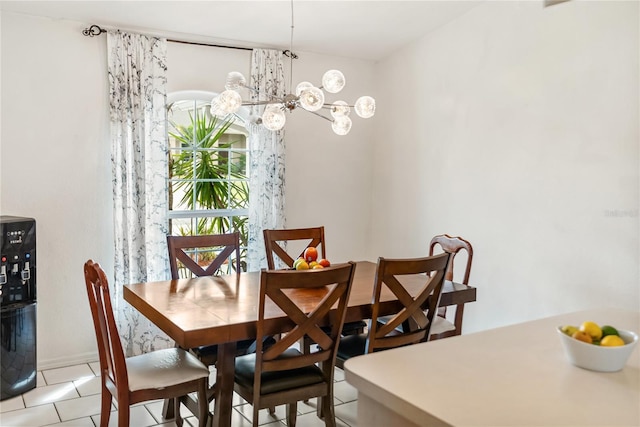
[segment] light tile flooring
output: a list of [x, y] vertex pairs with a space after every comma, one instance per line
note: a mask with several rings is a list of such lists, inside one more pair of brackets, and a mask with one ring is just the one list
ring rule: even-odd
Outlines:
[[[99, 426], [100, 402], [100, 391], [99, 366], [97, 362], [47, 370], [38, 371], [36, 388], [20, 396], [0, 402], [0, 426], [7, 427], [67, 426], [90, 427]], [[346, 382], [342, 371], [336, 368], [334, 390], [336, 419], [337, 427], [355, 427], [357, 412], [357, 390]], [[134, 405], [131, 409], [131, 427], [175, 426], [174, 420], [163, 420], [161, 414], [163, 401], [151, 401]], [[312, 399], [308, 404], [299, 401], [298, 408], [297, 427], [322, 427], [325, 423], [316, 416], [316, 400]], [[252, 408], [238, 396], [234, 395], [232, 422], [232, 427], [244, 427], [251, 426]], [[264, 409], [260, 414], [260, 425], [267, 427], [281, 427], [285, 425], [285, 406], [276, 407], [276, 413], [273, 417]], [[197, 419], [183, 406], [180, 413], [186, 419], [185, 426], [197, 426]], [[113, 403], [109, 427], [117, 427], [117, 406]]]

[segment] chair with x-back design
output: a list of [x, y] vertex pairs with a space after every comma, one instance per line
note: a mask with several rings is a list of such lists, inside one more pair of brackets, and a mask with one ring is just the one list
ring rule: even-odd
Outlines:
[[[170, 262], [170, 267], [172, 279], [179, 279], [191, 275], [198, 277], [215, 275], [225, 263], [230, 266], [227, 270], [235, 270], [236, 274], [241, 274], [239, 232], [225, 234], [189, 236], [167, 236], [167, 240]], [[214, 367], [218, 359], [218, 345], [207, 345], [189, 349], [194, 355], [206, 365]], [[256, 343], [252, 338], [237, 343], [236, 355], [243, 355], [255, 351]], [[266, 339], [265, 346], [273, 344], [276, 340], [270, 337]], [[199, 264], [198, 259], [205, 259], [204, 264], [210, 263], [205, 266]], [[270, 412], [275, 412], [275, 408], [269, 408]], [[235, 263], [232, 257], [235, 256]]]
[[[369, 325], [368, 333], [343, 337], [338, 348], [336, 366], [343, 368], [345, 361], [352, 357], [377, 351], [428, 341], [432, 324], [438, 305], [444, 282], [445, 270], [448, 264], [449, 254], [445, 253], [430, 257], [406, 259], [391, 259], [379, 258], [378, 263], [372, 301], [372, 315]], [[392, 293], [403, 307], [393, 315], [386, 316], [384, 322], [379, 321], [379, 306], [383, 288]], [[404, 280], [418, 281], [423, 284], [418, 294], [411, 295], [403, 284]]]
[[[291, 268], [297, 258], [303, 257], [304, 251], [310, 247], [321, 248], [318, 252], [320, 258], [326, 258], [326, 246], [325, 241], [324, 226], [294, 229], [267, 229], [263, 230], [264, 240], [267, 258], [268, 268], [272, 270], [276, 268], [275, 255], [288, 267]], [[362, 333], [367, 324], [363, 321], [345, 322], [341, 335], [349, 335]], [[294, 258], [283, 247], [284, 243], [292, 241], [302, 241], [307, 244], [301, 250], [300, 254]], [[313, 343], [310, 337], [305, 337], [301, 345], [305, 353], [308, 353], [310, 347]]]
[[[289, 332], [268, 349], [258, 340], [256, 353], [236, 358], [235, 367], [235, 391], [244, 399], [253, 405], [253, 426], [258, 426], [258, 409], [287, 403], [287, 426], [295, 427], [297, 402], [319, 397], [318, 415], [322, 414], [326, 426], [335, 426], [335, 416], [333, 406], [333, 386], [334, 364], [342, 325], [346, 314], [347, 304], [355, 269], [355, 263], [350, 263], [318, 270], [305, 271], [283, 270], [262, 270], [261, 276], [260, 299], [258, 309], [257, 337], [267, 337], [274, 334], [272, 317], [274, 310], [282, 310], [290, 320]], [[291, 346], [307, 335], [319, 345], [306, 355]], [[332, 325], [327, 330], [326, 325]]]

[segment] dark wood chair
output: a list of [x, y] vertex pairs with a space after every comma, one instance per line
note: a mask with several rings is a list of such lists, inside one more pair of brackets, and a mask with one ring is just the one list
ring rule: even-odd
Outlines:
[[[219, 272], [221, 266], [225, 263], [235, 265], [236, 274], [241, 274], [239, 232], [224, 234], [189, 236], [167, 236], [171, 275], [174, 280], [186, 277], [189, 275], [198, 277], [214, 275]], [[218, 359], [218, 345], [208, 345], [195, 348], [187, 349], [207, 366], [215, 366]], [[244, 355], [256, 350], [256, 342], [252, 339], [238, 341], [236, 355]], [[266, 339], [265, 345], [275, 344], [275, 339], [270, 337]], [[199, 258], [206, 260], [203, 267], [203, 262], [198, 262]], [[271, 413], [275, 413], [275, 408], [270, 408]], [[231, 260], [235, 253], [235, 263]], [[212, 399], [214, 393], [210, 393]]]
[[[378, 258], [377, 270], [372, 299], [372, 315], [367, 333], [343, 337], [340, 342], [337, 355], [336, 366], [343, 368], [345, 361], [352, 357], [377, 351], [428, 341], [432, 324], [438, 305], [444, 282], [445, 273], [450, 255], [445, 253], [429, 257], [405, 259], [394, 259]], [[396, 314], [385, 317], [385, 322], [379, 322], [379, 301], [384, 287], [394, 295], [403, 306]], [[411, 280], [415, 280], [417, 275], [421, 275], [424, 281], [424, 285], [419, 293], [413, 296], [408, 293], [403, 285], [403, 280], [411, 275]]]
[[[276, 269], [276, 259], [274, 255], [287, 267], [291, 268], [297, 258], [302, 257], [306, 248], [311, 247], [320, 248], [319, 252], [319, 258], [326, 258], [326, 248], [324, 234], [324, 226], [317, 227], [296, 229], [267, 229], [263, 230], [264, 239], [268, 268], [271, 270]], [[282, 246], [290, 241], [302, 241], [306, 243], [301, 249], [300, 254], [294, 257]]]
[[208, 404], [206, 393], [209, 369], [195, 357], [182, 349], [174, 348], [159, 350], [125, 359], [112, 308], [107, 278], [101, 266], [89, 259], [84, 266], [84, 275], [98, 346], [101, 377], [101, 406], [100, 427], [108, 427], [112, 400], [116, 399], [118, 406], [118, 427], [130, 427], [130, 405], [151, 400], [173, 398], [175, 403], [174, 409], [176, 425], [181, 427], [183, 423], [179, 409], [181, 397], [197, 391], [199, 426], [205, 427], [208, 416]]
[[[170, 266], [172, 279], [177, 279], [187, 277], [187, 273], [198, 277], [215, 275], [226, 262], [230, 267], [227, 272], [231, 273], [233, 268], [239, 274], [241, 270], [239, 232], [225, 234], [190, 236], [167, 236], [167, 242], [170, 260]], [[230, 257], [235, 254], [235, 264]]]
[[[289, 332], [269, 348], [265, 348], [259, 339], [256, 353], [236, 358], [235, 369], [235, 391], [243, 398], [253, 405], [253, 426], [258, 426], [258, 409], [287, 403], [287, 426], [294, 427], [296, 422], [297, 402], [318, 397], [318, 414], [323, 414], [326, 426], [335, 426], [335, 415], [333, 405], [333, 379], [336, 353], [355, 270], [355, 263], [351, 263], [309, 271], [275, 270], [262, 270], [257, 330], [257, 337], [270, 336], [278, 331], [270, 320], [274, 310], [281, 310], [290, 318]], [[307, 335], [319, 345], [307, 355], [291, 346]], [[328, 330], [320, 327], [331, 325]]]
[[[457, 255], [462, 251], [466, 251], [466, 255], [465, 264], [462, 270], [464, 272], [462, 279], [459, 283], [468, 285], [471, 266], [473, 258], [473, 249], [471, 243], [461, 237], [453, 237], [446, 234], [434, 236], [430, 243], [429, 254], [433, 255], [438, 248], [442, 252], [451, 254], [445, 276], [445, 280], [450, 281], [454, 281], [454, 261]], [[464, 304], [458, 304], [455, 308], [455, 315], [453, 323], [446, 319], [446, 307], [439, 308], [438, 313], [438, 317], [434, 323], [431, 334], [431, 339], [440, 339], [461, 334], [464, 310]]]
[[[267, 229], [263, 230], [264, 240], [266, 252], [268, 268], [272, 270], [277, 268], [274, 255], [278, 257], [287, 267], [292, 268], [296, 259], [303, 256], [305, 250], [309, 247], [321, 248], [318, 252], [320, 258], [326, 258], [326, 247], [324, 233], [324, 226], [317, 227], [294, 229]], [[363, 333], [367, 323], [360, 321], [356, 322], [348, 322], [343, 325], [342, 335], [350, 335]], [[283, 248], [283, 243], [293, 241], [301, 241], [307, 245], [300, 248], [301, 250], [300, 254], [294, 257]], [[313, 343], [309, 337], [305, 337], [301, 345], [304, 352], [308, 354], [310, 347]]]

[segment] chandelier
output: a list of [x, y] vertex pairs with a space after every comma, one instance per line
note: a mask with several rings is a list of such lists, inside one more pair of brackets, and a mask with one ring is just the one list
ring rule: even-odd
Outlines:
[[[243, 106], [265, 106], [261, 116], [252, 116], [251, 121], [273, 131], [281, 130], [286, 122], [286, 113], [299, 109], [309, 112], [330, 122], [334, 132], [339, 135], [347, 135], [352, 127], [351, 108], [360, 118], [369, 118], [374, 115], [376, 106], [374, 98], [367, 96], [361, 96], [351, 105], [341, 99], [330, 103], [326, 101], [325, 93], [335, 94], [340, 92], [345, 86], [346, 80], [342, 72], [332, 69], [323, 74], [321, 86], [314, 86], [311, 82], [304, 81], [298, 84], [293, 92], [291, 83], [293, 68], [293, 59], [297, 57], [291, 50], [293, 42], [293, 0], [291, 0], [291, 38], [290, 49], [284, 52], [290, 59], [290, 79], [287, 93], [284, 97], [280, 97], [265, 93], [261, 93], [258, 89], [248, 86], [245, 78], [242, 73], [235, 71], [229, 73], [226, 80], [225, 90], [211, 100], [211, 114], [218, 116], [224, 116], [235, 113]], [[244, 101], [238, 91], [241, 87], [269, 99], [254, 101]], [[330, 115], [320, 113], [324, 109], [329, 111]]]

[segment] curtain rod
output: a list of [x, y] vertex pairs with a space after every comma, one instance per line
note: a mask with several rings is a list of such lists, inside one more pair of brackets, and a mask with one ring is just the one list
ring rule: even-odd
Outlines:
[[[167, 38], [168, 43], [169, 42], [202, 46], [214, 47], [232, 49], [253, 51], [253, 48], [235, 46], [214, 44], [201, 42], [196, 42], [174, 39]], [[98, 36], [108, 31], [94, 24], [89, 27], [84, 29], [82, 33], [85, 36], [93, 37]], [[282, 51], [285, 56], [297, 59], [298, 55], [294, 53], [287, 49]]]

